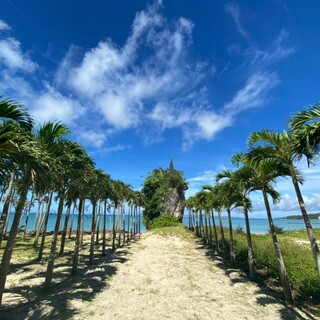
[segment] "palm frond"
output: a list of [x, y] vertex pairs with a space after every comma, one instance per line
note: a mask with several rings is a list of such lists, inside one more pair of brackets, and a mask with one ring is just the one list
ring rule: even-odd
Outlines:
[[[26, 108], [19, 104], [11, 100], [5, 99], [0, 101], [0, 122], [3, 123], [7, 121], [10, 121], [14, 123], [18, 124], [22, 127], [28, 130], [31, 130], [33, 126], [33, 121], [31, 117], [28, 113]], [[2, 98], [0, 95], [0, 99]]]

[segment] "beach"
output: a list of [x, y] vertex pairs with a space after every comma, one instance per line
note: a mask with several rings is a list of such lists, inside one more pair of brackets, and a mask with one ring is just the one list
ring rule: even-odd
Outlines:
[[287, 307], [281, 299], [281, 295], [275, 295], [266, 287], [249, 281], [245, 274], [239, 270], [228, 268], [218, 256], [212, 256], [190, 232], [185, 231], [176, 233], [148, 232], [141, 235], [127, 245], [118, 249], [113, 253], [109, 251], [107, 257], [96, 256], [94, 267], [87, 267], [83, 257], [81, 261], [78, 276], [68, 277], [69, 267], [59, 259], [55, 272], [54, 285], [50, 291], [44, 291], [40, 288], [44, 278], [45, 264], [23, 265], [18, 266], [8, 275], [8, 286], [15, 289], [5, 294], [4, 303], [0, 311], [0, 318], [4, 320], [39, 319], [133, 319], [142, 320], [165, 319], [252, 319], [315, 319], [299, 309]]

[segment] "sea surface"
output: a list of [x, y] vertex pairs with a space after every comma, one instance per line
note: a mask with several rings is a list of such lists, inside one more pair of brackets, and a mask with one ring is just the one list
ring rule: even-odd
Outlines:
[[[285, 230], [296, 230], [305, 229], [305, 225], [303, 220], [291, 219], [274, 219], [274, 223], [276, 226], [281, 227]], [[268, 233], [269, 227], [267, 219], [250, 218], [250, 226], [251, 232], [257, 234], [261, 234]], [[245, 222], [244, 218], [232, 217], [233, 229], [240, 228], [244, 231], [246, 230], [245, 226]], [[47, 231], [53, 231], [55, 225], [57, 214], [50, 214], [49, 217]], [[91, 225], [91, 215], [85, 213], [84, 218], [84, 231], [90, 231]], [[36, 215], [35, 213], [31, 213], [28, 222], [27, 231], [31, 231], [34, 230], [35, 219]], [[112, 226], [112, 215], [108, 214], [106, 224], [107, 230], [110, 230]], [[315, 228], [320, 228], [320, 219], [311, 219], [312, 226]], [[146, 232], [146, 229], [143, 223], [143, 219], [141, 215], [140, 220], [140, 228], [141, 232]], [[24, 214], [19, 222], [21, 227], [25, 226], [26, 217]], [[77, 219], [77, 215], [74, 215], [72, 229], [76, 230]], [[188, 226], [189, 222], [189, 216], [185, 215], [183, 219], [183, 223]], [[228, 221], [226, 217], [222, 217], [223, 226], [228, 227]], [[10, 230], [13, 214], [10, 214], [9, 221], [9, 226], [8, 230]], [[61, 221], [60, 229], [62, 229], [65, 217], [64, 214]], [[100, 230], [102, 229], [103, 218], [99, 220]], [[126, 216], [126, 229], [129, 221], [129, 216]], [[218, 221], [217, 216], [215, 220], [216, 225], [218, 225]]]

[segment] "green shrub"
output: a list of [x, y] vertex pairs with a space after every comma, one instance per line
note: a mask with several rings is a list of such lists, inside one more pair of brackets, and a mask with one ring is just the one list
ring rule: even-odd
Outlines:
[[154, 229], [159, 228], [172, 226], [176, 226], [180, 223], [175, 217], [170, 214], [164, 214], [166, 215], [162, 215], [152, 220], [149, 224], [149, 229]]
[[240, 234], [244, 234], [244, 230], [242, 226], [238, 225], [234, 231], [236, 232], [234, 233]]
[[[320, 305], [320, 291], [319, 280], [316, 269], [313, 256], [305, 230], [285, 231], [281, 230], [278, 236], [279, 243], [285, 264], [291, 288], [296, 299], [300, 299], [308, 303], [310, 302], [316, 305]], [[264, 278], [271, 278], [279, 280], [279, 272], [272, 241], [270, 234], [252, 234], [252, 239], [256, 271]], [[234, 231], [234, 246], [236, 257], [236, 266], [242, 269], [243, 271], [248, 272], [248, 256], [246, 235], [243, 231], [242, 227], [238, 226]], [[229, 249], [228, 229], [224, 228], [227, 249]], [[320, 229], [314, 229], [316, 237], [320, 239]], [[218, 241], [221, 241], [220, 233], [218, 230]]]
[[[285, 233], [285, 231], [283, 227], [277, 226], [276, 225], [274, 226], [276, 233], [277, 234], [281, 234]], [[271, 234], [271, 230], [269, 228], [268, 233]]]

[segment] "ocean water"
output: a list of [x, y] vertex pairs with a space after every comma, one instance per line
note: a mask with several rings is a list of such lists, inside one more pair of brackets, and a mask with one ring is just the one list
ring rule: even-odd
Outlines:
[[[274, 219], [274, 224], [279, 227], [281, 227], [285, 230], [298, 230], [305, 229], [305, 225], [303, 220], [289, 219]], [[252, 233], [261, 234], [268, 233], [269, 227], [267, 219], [250, 218], [250, 228]], [[244, 218], [232, 217], [233, 229], [240, 227], [245, 231], [245, 222]], [[53, 231], [55, 226], [56, 218], [56, 214], [50, 214], [49, 217], [47, 231]], [[84, 231], [90, 231], [91, 227], [91, 215], [85, 213], [84, 218]], [[31, 231], [34, 230], [34, 226], [36, 214], [31, 212], [28, 223], [27, 231]], [[109, 214], [107, 215], [106, 226], [107, 230], [111, 230], [113, 216]], [[313, 228], [320, 228], [320, 219], [312, 219], [311, 221]], [[141, 232], [146, 232], [146, 229], [143, 223], [143, 218], [144, 217], [140, 216], [140, 228]], [[73, 219], [73, 223], [72, 227], [74, 230], [76, 229], [77, 219], [78, 216], [75, 214]], [[23, 215], [20, 221], [20, 226], [25, 226], [26, 217], [27, 216]], [[183, 223], [188, 226], [189, 222], [189, 216], [185, 215], [183, 219]], [[228, 221], [226, 217], [222, 217], [223, 226], [228, 227]], [[10, 214], [9, 225], [8, 231], [9, 230], [12, 222], [13, 214]], [[102, 216], [99, 222], [100, 230], [102, 230], [103, 221]], [[65, 217], [64, 214], [61, 221], [60, 229], [62, 229]], [[130, 219], [128, 215], [126, 217], [126, 229]], [[218, 226], [218, 220], [215, 216], [215, 222]]]
[[[285, 230], [301, 230], [306, 228], [303, 219], [274, 219], [274, 225], [282, 228]], [[250, 229], [251, 233], [260, 234], [264, 234], [269, 232], [269, 226], [268, 219], [249, 218], [250, 224]], [[244, 218], [232, 217], [232, 221], [233, 229], [240, 227], [246, 232], [245, 220]], [[313, 228], [320, 228], [320, 219], [310, 219]], [[228, 227], [228, 221], [227, 217], [222, 217], [222, 223], [224, 227]], [[187, 225], [189, 224], [189, 216], [184, 216], [183, 223]], [[219, 223], [218, 219], [219, 218], [215, 217], [215, 222], [217, 226]]]

